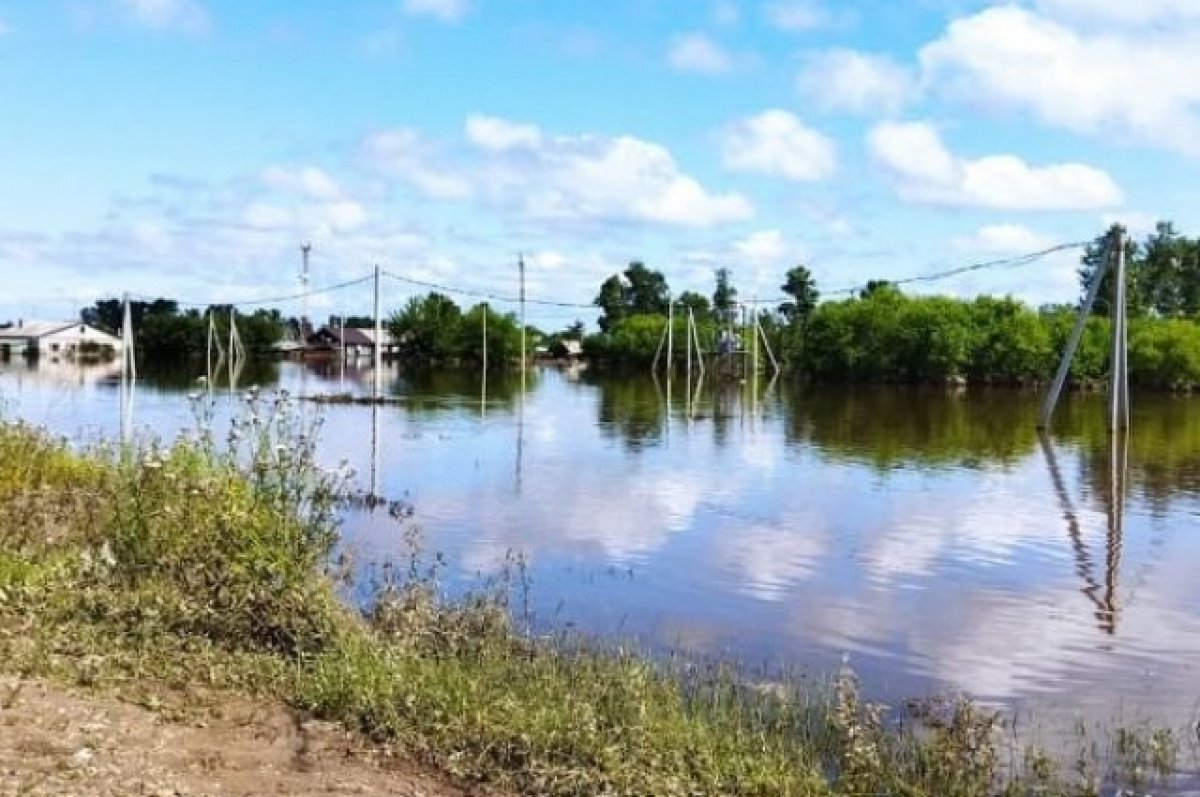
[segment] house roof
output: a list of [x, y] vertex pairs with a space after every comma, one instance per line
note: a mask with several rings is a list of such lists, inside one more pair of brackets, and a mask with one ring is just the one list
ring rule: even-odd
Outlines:
[[91, 326], [85, 325], [77, 321], [61, 320], [55, 321], [35, 320], [26, 320], [5, 328], [0, 329], [0, 340], [27, 340], [38, 339], [77, 328], [82, 328], [86, 338], [105, 342], [114, 345], [119, 345], [121, 341], [115, 336]]
[[0, 330], [0, 339], [27, 339], [40, 338], [79, 324], [78, 322], [66, 321], [30, 320], [16, 323], [11, 326]]

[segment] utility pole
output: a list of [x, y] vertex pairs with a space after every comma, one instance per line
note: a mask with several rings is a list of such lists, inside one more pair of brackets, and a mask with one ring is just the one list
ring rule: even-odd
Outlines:
[[[1127, 318], [1124, 230], [1115, 226], [1110, 232], [1103, 252], [1063, 354], [1057, 373], [1044, 403], [1038, 425], [1040, 431], [1048, 430], [1092, 310], [1104, 280], [1115, 258], [1116, 262], [1113, 300], [1110, 314], [1112, 322], [1112, 361], [1110, 365], [1110, 429], [1114, 431], [1128, 425], [1127, 331], [1125, 326]], [[1120, 415], [1124, 406], [1124, 417]]]
[[1128, 378], [1127, 369], [1127, 305], [1126, 260], [1123, 230], [1115, 233], [1115, 244], [1117, 251], [1117, 264], [1113, 306], [1110, 313], [1112, 325], [1112, 350], [1110, 370], [1110, 430], [1128, 429], [1129, 421]]
[[667, 377], [669, 385], [673, 369], [673, 322], [674, 304], [672, 296], [668, 295], [668, 314], [667, 337]]
[[374, 267], [374, 310], [375, 330], [373, 396], [376, 402], [380, 401], [382, 397], [382, 360], [383, 338], [381, 314], [381, 269], [377, 263]]
[[519, 253], [520, 297], [521, 348], [521, 370], [523, 375], [526, 369], [527, 345], [526, 304], [526, 291], [525, 262], [523, 258], [523, 254]]
[[307, 325], [309, 278], [309, 264], [312, 245], [309, 241], [301, 245], [302, 259], [302, 270], [301, 275], [302, 297], [301, 316], [299, 324], [299, 341], [301, 348], [301, 356], [303, 357], [307, 343]]

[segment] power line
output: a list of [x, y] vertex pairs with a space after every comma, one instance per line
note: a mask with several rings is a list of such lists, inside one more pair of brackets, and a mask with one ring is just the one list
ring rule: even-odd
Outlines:
[[[388, 271], [384, 271], [385, 276], [402, 283], [454, 294], [503, 303], [520, 304], [520, 297], [504, 296], [482, 291], [455, 287], [437, 283], [401, 276]], [[586, 304], [525, 297], [525, 303], [553, 307], [579, 309], [595, 309], [595, 305], [591, 303]]]
[[[937, 272], [884, 281], [894, 286], [934, 282], [969, 273], [991, 269], [1025, 267], [1056, 253], [1086, 246], [1089, 242], [1066, 243], [1028, 254], [974, 263]], [[374, 278], [373, 273], [359, 278], [312, 290], [299, 293], [229, 302], [201, 302], [175, 301], [178, 306], [202, 308], [214, 306], [231, 307], [242, 307], [285, 303], [339, 291], [371, 282]], [[454, 286], [400, 275], [386, 270], [380, 270], [383, 275], [397, 282], [427, 289], [499, 303], [520, 304], [522, 298], [480, 290]], [[544, 307], [595, 310], [596, 304], [525, 297], [526, 304]], [[864, 289], [866, 284], [824, 291], [824, 296], [852, 295]], [[753, 305], [772, 304], [790, 300], [790, 296], [780, 295], [774, 298], [743, 300], [742, 304]], [[131, 298], [146, 301], [154, 301], [161, 298], [138, 294], [130, 294]]]
[[[374, 278], [371, 274], [360, 278], [313, 290], [291, 295], [244, 300], [232, 302], [202, 302], [174, 301], [178, 305], [188, 307], [204, 308], [216, 306], [223, 307], [242, 307], [256, 305], [278, 304], [293, 301], [342, 290], [369, 282]], [[130, 294], [131, 298], [149, 302], [158, 300], [164, 297], [153, 297], [142, 294]]]
[[[993, 260], [979, 262], [942, 271], [896, 279], [881, 280], [892, 286], [897, 286], [938, 281], [969, 273], [991, 269], [1006, 268], [1018, 268], [1030, 265], [1056, 253], [1086, 246], [1091, 242], [1073, 242], [1062, 244], [1032, 253]], [[823, 296], [852, 295], [866, 288], [866, 283], [850, 287], [821, 291]], [[767, 304], [791, 300], [791, 296], [781, 295], [774, 299], [761, 299], [743, 302], [747, 304]]]

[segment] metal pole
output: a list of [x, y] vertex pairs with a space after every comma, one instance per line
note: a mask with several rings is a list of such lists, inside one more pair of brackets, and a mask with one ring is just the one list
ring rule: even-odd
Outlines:
[[1121, 293], [1122, 297], [1120, 306], [1121, 324], [1121, 339], [1120, 343], [1121, 357], [1121, 377], [1119, 385], [1121, 393], [1121, 421], [1123, 429], [1128, 429], [1130, 425], [1130, 402], [1128, 356], [1128, 278], [1125, 260], [1125, 248], [1122, 240], [1120, 248]]
[[520, 294], [521, 350], [521, 370], [523, 375], [526, 368], [527, 345], [526, 302], [525, 263], [523, 258], [523, 254], [519, 254]]
[[1122, 232], [1117, 231], [1114, 237], [1117, 251], [1117, 266], [1113, 289], [1112, 304], [1110, 315], [1112, 342], [1111, 348], [1109, 394], [1110, 402], [1110, 430], [1114, 431], [1121, 427], [1121, 409], [1123, 400], [1122, 385], [1124, 379], [1123, 366], [1124, 355], [1122, 346], [1123, 340], [1123, 321], [1125, 302], [1125, 262]]
[[690, 389], [692, 373], [692, 345], [693, 315], [692, 308], [688, 308], [686, 343], [686, 371], [687, 381]]
[[753, 364], [753, 378], [757, 381], [760, 369], [759, 328], [757, 305], [756, 299], [752, 311], [754, 317], [753, 342], [752, 352]]
[[377, 403], [382, 398], [382, 351], [384, 342], [383, 337], [381, 313], [381, 269], [377, 263], [374, 267], [374, 310], [375, 332], [373, 388], [373, 397]]
[[1109, 241], [1094, 275], [1086, 297], [1080, 309], [1075, 325], [1069, 338], [1050, 390], [1046, 397], [1038, 424], [1038, 430], [1045, 430], [1049, 428], [1063, 388], [1069, 375], [1070, 368], [1085, 330], [1087, 322], [1110, 264], [1111, 250], [1111, 241]]
[[700, 375], [698, 379], [702, 379], [705, 371], [704, 355], [698, 335], [698, 326], [694, 321], [694, 315], [693, 318], [692, 335], [697, 355]]
[[309, 278], [309, 260], [312, 244], [307, 242], [301, 245], [302, 257], [302, 265], [301, 282], [302, 286], [301, 309], [301, 316], [299, 326], [299, 338], [301, 357], [303, 359], [306, 351], [307, 337], [306, 331], [307, 325]]
[[668, 297], [668, 315], [667, 338], [667, 362], [668, 384], [669, 386], [671, 374], [673, 367], [673, 314], [674, 306], [672, 298]]

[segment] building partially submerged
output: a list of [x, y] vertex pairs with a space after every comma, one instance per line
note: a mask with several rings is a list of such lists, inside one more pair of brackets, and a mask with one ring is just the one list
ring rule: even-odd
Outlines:
[[23, 356], [29, 358], [48, 358], [53, 360], [100, 361], [112, 359], [122, 352], [122, 339], [94, 327], [75, 321], [27, 321], [22, 319], [12, 324], [0, 328], [0, 358], [8, 359], [14, 356]]

